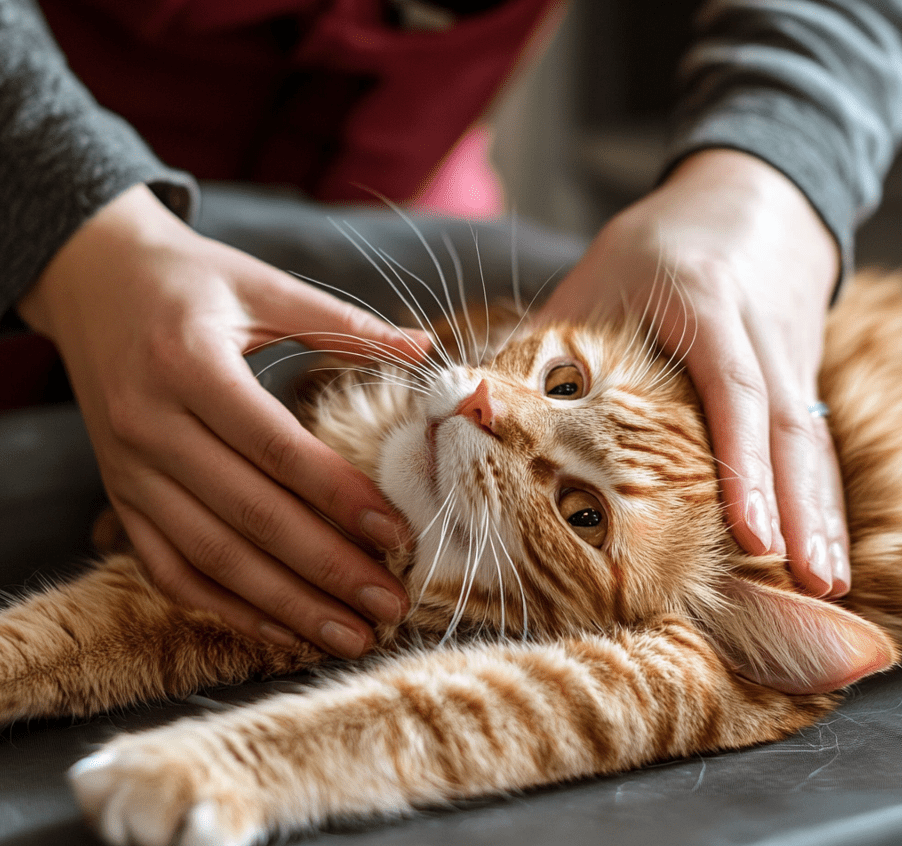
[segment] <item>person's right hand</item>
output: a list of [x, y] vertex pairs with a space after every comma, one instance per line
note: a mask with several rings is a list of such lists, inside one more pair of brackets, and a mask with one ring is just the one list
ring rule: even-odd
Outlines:
[[545, 320], [617, 319], [630, 311], [646, 321], [651, 337], [684, 364], [701, 399], [720, 476], [725, 518], [739, 544], [750, 554], [784, 554], [800, 585], [816, 596], [840, 597], [850, 590], [851, 576], [841, 474], [826, 419], [811, 416], [808, 407], [816, 401], [827, 308], [838, 275], [840, 256], [836, 242], [802, 192], [779, 171], [749, 154], [727, 149], [705, 149], [686, 158], [658, 188], [612, 219], [601, 231], [578, 264], [554, 291], [542, 311]]
[[397, 622], [410, 603], [399, 581], [325, 518], [358, 541], [389, 549], [402, 543], [406, 528], [369, 479], [303, 429], [283, 406], [258, 384], [241, 355], [258, 344], [295, 333], [321, 332], [303, 339], [309, 347], [366, 353], [365, 345], [330, 333], [345, 333], [417, 360], [428, 343], [423, 333], [402, 334], [369, 314], [223, 244], [200, 237], [162, 206], [145, 186], [139, 184], [105, 206], [68, 240], [18, 307], [25, 321], [58, 345], [85, 418], [108, 494], [152, 579], [167, 595], [189, 606], [212, 611], [241, 633], [288, 647], [297, 641], [295, 632], [333, 654], [354, 658], [373, 645], [372, 621]]

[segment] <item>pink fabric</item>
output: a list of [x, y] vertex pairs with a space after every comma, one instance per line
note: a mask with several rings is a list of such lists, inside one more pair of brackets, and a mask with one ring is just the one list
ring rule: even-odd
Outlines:
[[413, 198], [411, 205], [419, 210], [474, 219], [486, 219], [500, 216], [504, 210], [504, 194], [501, 182], [490, 162], [491, 132], [486, 126], [478, 126], [470, 129], [440, 164], [432, 178], [418, 195]]

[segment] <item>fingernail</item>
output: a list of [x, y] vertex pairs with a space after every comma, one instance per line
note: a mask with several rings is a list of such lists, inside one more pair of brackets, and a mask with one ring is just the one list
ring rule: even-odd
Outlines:
[[827, 548], [825, 538], [820, 534], [813, 534], [808, 542], [806, 553], [809, 571], [824, 583], [824, 593], [829, 592], [832, 584], [832, 575], [830, 565], [827, 559]]
[[762, 552], [769, 551], [772, 542], [771, 521], [763, 495], [758, 490], [753, 490], [748, 496], [746, 508], [746, 523], [763, 546]]
[[399, 622], [403, 615], [401, 602], [395, 594], [380, 586], [370, 585], [360, 590], [358, 594], [358, 601], [365, 611], [377, 621], [391, 624]]
[[828, 554], [833, 580], [833, 593], [836, 595], [842, 595], [848, 592], [850, 585], [850, 566], [843, 545], [838, 542], [834, 542], [829, 545]]
[[774, 553], [781, 556], [785, 556], [787, 552], [787, 549], [785, 541], [781, 533], [779, 523], [777, 519], [773, 519], [771, 523], [771, 533], [773, 549]]
[[295, 648], [300, 642], [300, 638], [289, 630], [276, 624], [264, 621], [259, 624], [258, 630], [263, 638], [276, 646], [284, 648]]
[[358, 632], [340, 623], [333, 621], [329, 621], [320, 628], [320, 636], [330, 652], [341, 657], [352, 658], [357, 658], [365, 652], [366, 638]]
[[363, 513], [360, 522], [361, 531], [371, 540], [383, 549], [390, 550], [398, 549], [404, 546], [406, 542], [406, 531], [400, 522], [376, 511], [370, 510]]

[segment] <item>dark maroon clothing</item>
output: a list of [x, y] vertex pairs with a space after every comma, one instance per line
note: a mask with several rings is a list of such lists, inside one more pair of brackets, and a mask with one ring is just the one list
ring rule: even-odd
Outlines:
[[544, 15], [557, 5], [556, 0], [507, 0], [485, 11], [459, 17], [455, 25], [442, 31], [405, 30], [392, 25], [383, 0], [44, 0], [40, 4], [70, 65], [101, 104], [128, 120], [163, 160], [200, 178], [245, 180], [292, 184], [321, 201], [372, 200], [374, 190], [400, 202], [414, 195], [446, 152], [482, 113], [509, 74]]

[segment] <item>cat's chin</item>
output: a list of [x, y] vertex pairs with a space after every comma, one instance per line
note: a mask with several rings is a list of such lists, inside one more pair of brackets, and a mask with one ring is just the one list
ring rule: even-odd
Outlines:
[[443, 371], [442, 376], [426, 386], [427, 394], [416, 406], [416, 412], [399, 424], [387, 435], [382, 444], [377, 465], [377, 484], [388, 499], [406, 518], [416, 534], [424, 533], [435, 520], [436, 515], [444, 504], [447, 493], [443, 493], [437, 480], [439, 474], [436, 437], [439, 427], [449, 420], [459, 402], [472, 392], [479, 380], [465, 367], [452, 367]]
[[428, 426], [422, 419], [406, 421], [392, 431], [383, 443], [378, 462], [378, 485], [389, 501], [404, 515], [416, 535], [426, 531], [442, 502], [437, 502], [437, 491], [434, 479], [434, 454], [430, 448], [430, 441], [427, 437]]

